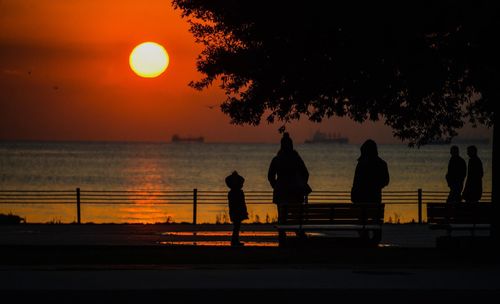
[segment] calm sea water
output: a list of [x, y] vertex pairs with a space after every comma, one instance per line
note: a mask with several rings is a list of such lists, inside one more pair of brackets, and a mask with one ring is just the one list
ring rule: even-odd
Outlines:
[[[85, 142], [1, 142], [0, 147], [0, 190], [73, 190], [78, 187], [85, 190], [189, 190], [193, 189], [227, 191], [223, 178], [236, 169], [246, 179], [244, 190], [271, 190], [267, 180], [267, 170], [271, 160], [279, 148], [279, 144], [188, 144]], [[401, 145], [379, 145], [379, 155], [388, 162], [391, 180], [385, 191], [416, 190], [421, 187], [424, 191], [448, 191], [444, 178], [449, 157], [449, 145], [431, 145], [416, 149]], [[325, 190], [350, 191], [360, 145], [342, 144], [300, 144], [294, 146], [304, 160], [310, 172], [310, 184], [314, 191]], [[113, 206], [83, 206], [81, 219], [85, 222], [143, 222], [148, 223], [163, 222], [169, 217], [175, 221], [192, 221], [191, 205], [161, 206], [141, 206], [139, 201], [137, 205]], [[27, 222], [73, 222], [76, 218], [74, 206], [56, 205], [5, 205], [1, 204], [0, 213], [14, 213], [26, 218]], [[491, 145], [479, 144], [478, 147], [485, 171], [483, 182], [485, 191], [491, 191]], [[198, 222], [215, 222], [216, 218], [227, 211], [226, 204], [199, 207], [198, 212]], [[385, 215], [407, 221], [416, 218], [415, 206], [392, 206]], [[275, 205], [249, 205], [249, 212], [262, 218], [276, 216]], [[465, 151], [468, 143], [458, 144], [462, 156], [467, 160]]]

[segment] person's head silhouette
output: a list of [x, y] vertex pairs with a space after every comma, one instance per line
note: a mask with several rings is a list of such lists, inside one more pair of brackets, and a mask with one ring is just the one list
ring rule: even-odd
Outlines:
[[468, 146], [467, 151], [468, 156], [471, 157], [476, 157], [477, 155], [477, 147], [473, 145], [472, 146]]
[[377, 145], [372, 139], [367, 139], [362, 145], [360, 149], [362, 158], [367, 158], [376, 157], [378, 156], [378, 152]]
[[450, 149], [450, 154], [453, 156], [458, 156], [459, 154], [459, 150], [458, 146], [453, 145]]
[[237, 173], [237, 171], [233, 171], [233, 173], [225, 178], [226, 185], [231, 189], [242, 189], [244, 182], [244, 178]]
[[281, 140], [281, 150], [284, 151], [293, 151], [293, 142], [288, 132], [285, 132]]

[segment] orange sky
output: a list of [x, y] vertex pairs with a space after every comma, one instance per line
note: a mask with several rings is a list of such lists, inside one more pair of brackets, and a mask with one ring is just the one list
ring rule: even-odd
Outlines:
[[[174, 133], [183, 136], [204, 136], [207, 142], [278, 142], [278, 124], [255, 127], [229, 125], [229, 119], [216, 108], [212, 109], [206, 106], [219, 104], [224, 98], [222, 91], [216, 87], [200, 92], [188, 87], [189, 81], [202, 78], [195, 68], [195, 60], [201, 49], [189, 32], [186, 20], [181, 19], [179, 11], [174, 11], [169, 0], [77, 0], [71, 1], [49, 0], [0, 0], [0, 140], [103, 140], [168, 141]], [[320, 125], [304, 121], [290, 125], [290, 132], [297, 142], [301, 142], [318, 129], [329, 132], [339, 132], [350, 137], [352, 142], [359, 142], [369, 137], [382, 142], [399, 142], [391, 137], [391, 130], [380, 123], [357, 124], [345, 119], [328, 120]], [[136, 45], [145, 41], [154, 41], [164, 45], [170, 56], [170, 65], [164, 74], [154, 79], [140, 78], [131, 71], [128, 64], [129, 54]], [[490, 131], [474, 130], [471, 134], [490, 136]]]

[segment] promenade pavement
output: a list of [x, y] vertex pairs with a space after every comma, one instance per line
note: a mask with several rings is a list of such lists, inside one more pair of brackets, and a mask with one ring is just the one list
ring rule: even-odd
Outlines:
[[[47, 299], [52, 302], [94, 302], [144, 303], [150, 301], [178, 299], [183, 303], [197, 303], [213, 299], [217, 302], [245, 302], [302, 303], [307, 300], [318, 302], [330, 298], [345, 302], [365, 301], [391, 303], [439, 303], [453, 301], [484, 301], [491, 297], [498, 299], [500, 295], [500, 265], [495, 257], [499, 255], [496, 249], [478, 248], [438, 249], [435, 245], [436, 232], [430, 232], [425, 225], [392, 225], [384, 227], [382, 246], [378, 248], [353, 247], [349, 248], [281, 248], [271, 245], [276, 240], [271, 227], [263, 225], [246, 226], [246, 241], [257, 245], [238, 248], [219, 246], [227, 241], [230, 226], [150, 225], [18, 225], [14, 226], [0, 226], [0, 293], [19, 302]], [[208, 238], [213, 245], [204, 243]]]
[[[232, 225], [221, 225], [159, 224], [155, 225], [129, 224], [25, 224], [21, 225], [0, 225], [0, 245], [111, 245], [158, 246], [187, 244], [208, 245], [226, 245], [230, 238]], [[411, 224], [394, 225], [386, 224], [383, 229], [381, 246], [414, 248], [435, 247], [437, 237], [446, 233], [439, 231], [430, 230], [427, 225]], [[243, 225], [240, 239], [252, 246], [277, 246], [277, 232], [270, 223], [260, 225]], [[355, 232], [345, 232], [342, 236], [352, 236]]]

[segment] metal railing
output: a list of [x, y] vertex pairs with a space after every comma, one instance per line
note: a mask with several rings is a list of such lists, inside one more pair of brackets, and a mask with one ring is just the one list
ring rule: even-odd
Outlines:
[[[74, 190], [0, 190], [0, 205], [15, 204], [27, 205], [31, 204], [36, 205], [54, 205], [58, 204], [75, 205], [77, 223], [81, 224], [81, 205], [134, 205], [139, 203], [143, 205], [192, 205], [192, 225], [197, 223], [198, 205], [227, 205], [227, 191], [203, 191], [196, 189], [184, 191], [130, 190], [105, 191], [91, 190], [84, 191], [79, 188]], [[443, 191], [425, 191], [419, 189], [412, 191], [383, 191], [383, 203], [391, 205], [416, 205], [418, 216], [418, 224], [423, 222], [422, 210], [425, 203], [445, 203], [449, 192]], [[314, 191], [306, 198], [309, 203], [343, 203], [350, 202], [350, 191]], [[245, 197], [247, 205], [263, 204], [272, 205], [272, 191], [245, 191]], [[483, 192], [481, 201], [491, 202], [491, 192]]]

